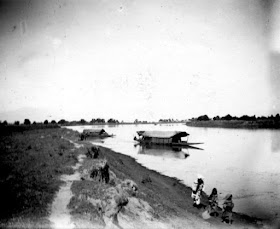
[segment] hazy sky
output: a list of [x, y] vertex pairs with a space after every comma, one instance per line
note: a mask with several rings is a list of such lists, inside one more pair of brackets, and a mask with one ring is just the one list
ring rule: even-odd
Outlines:
[[71, 120], [83, 118], [87, 120], [99, 117], [107, 119], [112, 117], [121, 120], [157, 120], [161, 118], [185, 119], [204, 114], [211, 116], [231, 114], [239, 116], [245, 114], [258, 116], [280, 113], [279, 75], [280, 71], [280, 17], [278, 0], [217, 0], [213, 1], [207, 0], [87, 0], [55, 0], [51, 1], [29, 0], [10, 1], [0, 1], [0, 120], [12, 121], [27, 118], [38, 121], [49, 119], [63, 119]]

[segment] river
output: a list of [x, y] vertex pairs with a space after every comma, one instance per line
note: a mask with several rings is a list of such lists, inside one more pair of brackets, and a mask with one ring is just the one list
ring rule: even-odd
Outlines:
[[[115, 151], [125, 154], [137, 159], [138, 162], [146, 167], [157, 171], [165, 175], [177, 178], [190, 187], [198, 174], [202, 174], [205, 178], [205, 190], [208, 195], [215, 186], [218, 190], [219, 196], [219, 202], [222, 203], [224, 196], [229, 193], [233, 194], [233, 200], [235, 205], [234, 211], [243, 213], [265, 219], [280, 218], [280, 181], [279, 177], [280, 173], [280, 131], [263, 129], [255, 130], [239, 129], [205, 128], [189, 127], [183, 124], [141, 124], [137, 125], [127, 125], [81, 126], [67, 127], [81, 132], [86, 128], [103, 128], [109, 133], [113, 133], [116, 137], [99, 140], [91, 140], [95, 143], [110, 148]], [[170, 130], [187, 131], [190, 135], [188, 138], [189, 142], [201, 142], [204, 144], [196, 145], [204, 150], [192, 149], [183, 149], [180, 151], [175, 151], [167, 148], [153, 149], [144, 149], [133, 140], [137, 130]]]

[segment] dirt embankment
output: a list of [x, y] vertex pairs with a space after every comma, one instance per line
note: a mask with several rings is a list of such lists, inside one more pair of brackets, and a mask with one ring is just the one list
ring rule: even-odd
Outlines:
[[[100, 150], [98, 159], [87, 158], [81, 168], [80, 173], [91, 174], [89, 171], [93, 171], [91, 166], [99, 160], [105, 160], [109, 167], [109, 177], [108, 182], [102, 182], [102, 178], [97, 179], [92, 176], [79, 181], [75, 181], [72, 187], [73, 197], [70, 202], [69, 207], [71, 209], [72, 219], [77, 222], [76, 225], [87, 225], [92, 227], [105, 228], [200, 228], [225, 228], [230, 226], [222, 223], [220, 217], [213, 217], [206, 221], [202, 219], [201, 215], [205, 208], [198, 209], [193, 206], [193, 202], [191, 198], [191, 189], [182, 184], [178, 179], [165, 176], [157, 172], [148, 169], [139, 164], [131, 157], [117, 153], [109, 149], [100, 146]], [[234, 222], [231, 228], [265, 228], [261, 221], [247, 216], [233, 213]], [[206, 205], [208, 204], [206, 195], [203, 196], [202, 204]], [[131, 191], [131, 184], [135, 184], [137, 188], [136, 192]]]

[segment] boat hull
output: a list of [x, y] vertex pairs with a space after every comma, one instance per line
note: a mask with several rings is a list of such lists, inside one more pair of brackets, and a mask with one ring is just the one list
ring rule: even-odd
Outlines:
[[86, 134], [82, 133], [80, 137], [82, 139], [80, 140], [93, 139], [102, 139], [110, 137], [114, 137], [114, 135], [112, 134], [100, 134], [102, 135], [96, 134]]
[[111, 135], [107, 134], [109, 135], [88, 135], [85, 137], [89, 138], [87, 137], [94, 138], [103, 138], [112, 137], [115, 135]]
[[201, 143], [189, 143], [184, 141], [176, 143], [177, 142], [167, 143], [156, 143], [149, 141], [147, 141], [135, 140], [141, 144], [148, 145], [158, 145], [171, 146], [182, 147], [186, 146], [187, 147], [197, 144], [203, 144]]

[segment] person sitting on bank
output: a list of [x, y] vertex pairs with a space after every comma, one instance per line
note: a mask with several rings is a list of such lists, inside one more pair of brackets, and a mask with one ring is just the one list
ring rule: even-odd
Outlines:
[[232, 200], [232, 194], [229, 194], [224, 198], [225, 200], [223, 204], [222, 223], [223, 222], [232, 224], [233, 220], [232, 219], [232, 213], [233, 215], [232, 211], [234, 206], [234, 204]]
[[193, 205], [195, 207], [199, 207], [201, 202], [201, 194], [204, 189], [204, 182], [203, 178], [204, 179], [202, 175], [198, 175], [197, 180], [195, 180], [192, 186], [192, 192], [191, 196], [194, 202]]
[[208, 198], [209, 203], [208, 210], [209, 214], [212, 216], [217, 216], [219, 215], [218, 210], [218, 196], [217, 189], [215, 188], [213, 188], [212, 192]]

